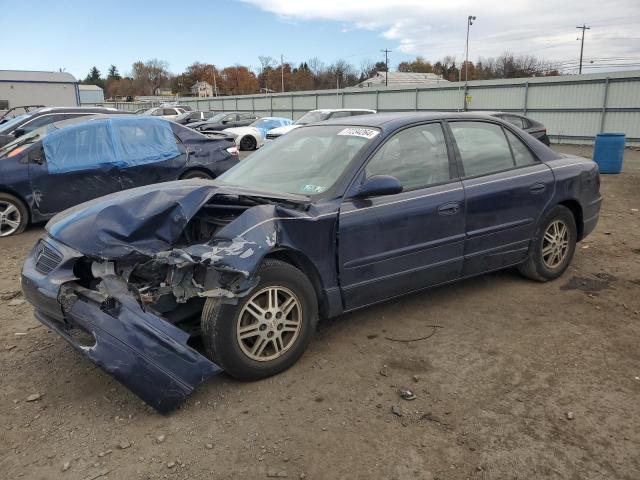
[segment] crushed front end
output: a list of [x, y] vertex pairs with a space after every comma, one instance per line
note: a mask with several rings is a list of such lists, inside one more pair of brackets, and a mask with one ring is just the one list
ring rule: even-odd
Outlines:
[[86, 257], [49, 237], [40, 241], [26, 259], [22, 273], [22, 286], [25, 297], [34, 305], [36, 318], [63, 337], [77, 350], [116, 378], [147, 403], [161, 412], [168, 412], [178, 407], [190, 393], [204, 381], [220, 372], [220, 368], [189, 345], [190, 334], [156, 314], [144, 310], [119, 277], [113, 275], [104, 277], [94, 289], [81, 284], [82, 280], [76, 274], [86, 261]]
[[22, 285], [25, 297], [35, 308], [36, 317], [67, 340], [73, 347], [116, 378], [147, 403], [163, 413], [175, 409], [197, 386], [222, 370], [193, 347], [198, 344], [203, 306], [207, 298], [214, 297], [233, 304], [249, 292], [259, 280], [254, 274], [265, 255], [277, 244], [279, 218], [305, 216], [304, 208], [281, 208], [276, 201], [225, 191], [210, 184], [194, 181], [170, 183], [140, 188], [95, 200], [52, 219], [47, 226], [48, 235], [35, 246], [25, 261], [22, 274]]

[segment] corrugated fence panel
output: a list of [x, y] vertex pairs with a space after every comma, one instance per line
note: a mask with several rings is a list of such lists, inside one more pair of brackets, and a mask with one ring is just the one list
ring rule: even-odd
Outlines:
[[310, 94], [308, 95], [301, 95], [293, 97], [293, 107], [294, 111], [307, 111], [312, 110], [316, 108], [316, 94]]
[[422, 90], [418, 92], [418, 110], [454, 110], [462, 106], [462, 90], [454, 89], [436, 90], [438, 89], [431, 89], [427, 90]]
[[342, 105], [340, 96], [335, 94], [328, 94], [318, 94], [318, 109], [325, 108], [341, 108], [341, 104]]
[[604, 83], [550, 84], [532, 84], [529, 86], [528, 99], [528, 108], [550, 108], [557, 109], [580, 108], [601, 108], [603, 103]]
[[640, 123], [638, 120], [638, 112], [608, 112], [605, 118], [604, 129], [605, 132], [615, 133], [617, 132], [626, 134], [627, 138], [640, 138]]
[[524, 104], [525, 88], [523, 84], [522, 86], [497, 88], [470, 88], [468, 95], [472, 97], [468, 104], [468, 108], [475, 110], [479, 109], [484, 110], [522, 110]]
[[607, 99], [607, 107], [612, 108], [640, 108], [640, 80], [634, 81], [614, 81], [609, 83], [609, 89]]
[[546, 127], [549, 134], [556, 136], [593, 136], [599, 131], [600, 125], [601, 114], [596, 112], [530, 112], [528, 116], [543, 123]]
[[416, 106], [416, 92], [414, 88], [413, 90], [397, 91], [379, 91], [378, 110], [383, 111], [392, 111], [415, 110]]
[[368, 93], [350, 94], [345, 95], [344, 100], [344, 108], [357, 108], [376, 109], [376, 92], [372, 93]]
[[255, 100], [255, 106], [256, 112], [259, 111], [270, 111], [271, 109], [271, 102], [270, 97], [256, 97]]
[[243, 111], [253, 111], [254, 108], [252, 98], [245, 98], [239, 97], [237, 106], [238, 110]]

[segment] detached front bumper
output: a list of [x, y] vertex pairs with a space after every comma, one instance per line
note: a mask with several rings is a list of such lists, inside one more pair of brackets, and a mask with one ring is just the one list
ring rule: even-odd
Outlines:
[[75, 284], [74, 265], [82, 255], [49, 237], [37, 244], [26, 259], [22, 273], [22, 287], [25, 297], [35, 308], [35, 317], [48, 327], [57, 332], [76, 349], [117, 379], [143, 400], [160, 412], [168, 412], [179, 406], [190, 393], [207, 379], [221, 372], [220, 368], [188, 345], [189, 334], [156, 315], [144, 311], [117, 277], [106, 279], [108, 296], [102, 301], [85, 289]]

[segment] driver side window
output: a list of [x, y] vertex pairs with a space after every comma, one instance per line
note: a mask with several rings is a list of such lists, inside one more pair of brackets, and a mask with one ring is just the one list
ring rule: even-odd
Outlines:
[[402, 183], [404, 191], [417, 189], [451, 180], [446, 143], [441, 124], [433, 123], [408, 128], [392, 136], [372, 158], [365, 169], [366, 177], [377, 175], [390, 175], [396, 178]]

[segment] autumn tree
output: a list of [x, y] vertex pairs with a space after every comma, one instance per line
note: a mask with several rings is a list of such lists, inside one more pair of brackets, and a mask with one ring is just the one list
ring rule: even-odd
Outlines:
[[155, 95], [159, 88], [170, 86], [170, 74], [168, 70], [168, 62], [156, 59], [152, 59], [144, 63], [140, 61], [136, 62], [132, 65], [132, 71], [131, 75], [133, 82], [134, 89], [138, 95]]

